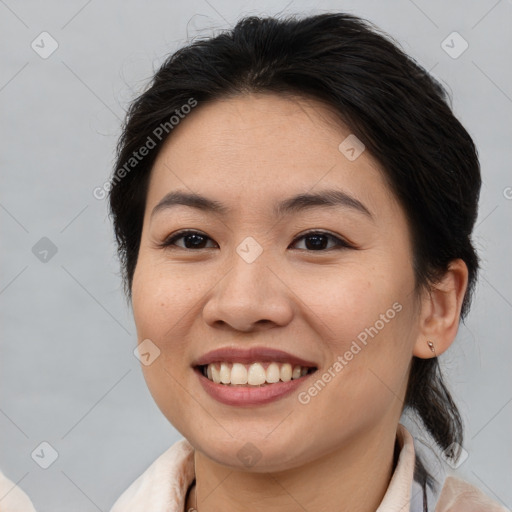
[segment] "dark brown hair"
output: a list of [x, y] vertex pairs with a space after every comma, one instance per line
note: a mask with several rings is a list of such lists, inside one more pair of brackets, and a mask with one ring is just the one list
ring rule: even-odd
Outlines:
[[[160, 148], [172, 131], [169, 122], [193, 98], [198, 104], [249, 92], [261, 92], [312, 97], [328, 105], [345, 123], [380, 163], [387, 181], [405, 211], [411, 231], [417, 289], [429, 287], [446, 272], [451, 261], [460, 257], [468, 267], [469, 281], [462, 308], [462, 319], [467, 314], [478, 268], [478, 259], [470, 238], [476, 218], [481, 181], [477, 151], [470, 136], [451, 111], [445, 89], [391, 39], [366, 20], [344, 13], [327, 13], [303, 18], [289, 17], [285, 19], [249, 17], [240, 20], [233, 29], [210, 38], [195, 41], [169, 56], [157, 71], [147, 89], [130, 105], [117, 149], [117, 160], [109, 197], [126, 295], [131, 298], [131, 286], [140, 243], [148, 182], [152, 166]], [[456, 460], [463, 437], [463, 426], [459, 412], [440, 374], [437, 358], [423, 359], [413, 358], [404, 408], [416, 413], [437, 445]], [[426, 511], [426, 486], [435, 487], [435, 482], [418, 457], [414, 478], [422, 484]], [[150, 138], [155, 145], [143, 159], [127, 170], [126, 164]], [[166, 122], [168, 129], [163, 137], [161, 128]], [[118, 173], [123, 167], [125, 171], [121, 180]]]

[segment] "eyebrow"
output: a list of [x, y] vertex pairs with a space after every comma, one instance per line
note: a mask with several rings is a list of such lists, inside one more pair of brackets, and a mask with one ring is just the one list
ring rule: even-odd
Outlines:
[[[274, 207], [273, 212], [275, 217], [280, 218], [293, 213], [318, 207], [327, 208], [339, 207], [351, 209], [361, 213], [373, 220], [375, 219], [368, 208], [359, 200], [340, 190], [334, 189], [328, 189], [313, 193], [301, 193], [286, 199], [278, 203]], [[180, 205], [191, 207], [202, 211], [216, 213], [224, 216], [231, 213], [231, 209], [220, 202], [195, 193], [177, 191], [173, 191], [165, 195], [162, 199], [153, 209], [151, 214], [151, 218], [158, 212]]]

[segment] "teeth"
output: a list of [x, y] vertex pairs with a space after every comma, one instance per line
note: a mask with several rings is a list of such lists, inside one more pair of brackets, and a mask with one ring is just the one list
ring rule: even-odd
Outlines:
[[271, 363], [270, 363], [266, 371], [266, 381], [269, 383], [274, 383], [279, 382], [280, 378], [280, 371], [279, 366], [277, 363], [273, 362]]
[[221, 383], [220, 370], [216, 365], [208, 365], [209, 369], [211, 366], [212, 379], [214, 383]]
[[228, 385], [243, 385], [258, 386], [268, 384], [276, 383], [280, 381], [285, 382], [302, 377], [308, 374], [309, 368], [298, 365], [293, 366], [289, 363], [282, 363], [272, 362], [265, 368], [266, 363], [255, 362], [247, 365], [239, 363], [235, 363], [222, 362], [208, 365], [203, 373], [211, 381]]
[[284, 382], [290, 381], [292, 378], [292, 366], [288, 363], [286, 363], [281, 366], [280, 373], [280, 379]]
[[259, 363], [254, 363], [249, 367], [247, 383], [250, 385], [259, 385], [265, 383], [266, 379], [266, 373], [264, 367]]
[[234, 363], [232, 367], [230, 383], [235, 385], [248, 384], [248, 372], [245, 366], [239, 363]]
[[231, 380], [231, 371], [229, 365], [226, 363], [221, 363], [220, 370], [220, 377], [221, 383], [226, 384], [230, 384]]

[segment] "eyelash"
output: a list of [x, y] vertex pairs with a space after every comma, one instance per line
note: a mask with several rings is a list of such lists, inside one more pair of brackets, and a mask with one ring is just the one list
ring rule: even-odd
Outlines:
[[[355, 247], [347, 241], [332, 234], [324, 231], [313, 230], [302, 234], [293, 241], [292, 246], [298, 241], [304, 238], [310, 237], [314, 235], [319, 235], [327, 237], [334, 241], [335, 246], [328, 249], [315, 250], [299, 249], [308, 252], [327, 252], [331, 250], [350, 249], [355, 249]], [[204, 249], [209, 249], [207, 248], [194, 249], [177, 246], [173, 247], [175, 242], [181, 238], [183, 238], [188, 235], [198, 235], [211, 240], [211, 238], [198, 231], [188, 230], [184, 230], [176, 233], [167, 238], [164, 242], [157, 245], [162, 248], [172, 249], [176, 247], [188, 251], [192, 251]]]

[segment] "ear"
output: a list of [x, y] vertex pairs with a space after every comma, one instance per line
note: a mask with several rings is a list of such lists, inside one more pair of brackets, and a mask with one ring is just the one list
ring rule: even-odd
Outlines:
[[450, 262], [448, 269], [440, 281], [433, 284], [430, 289], [425, 291], [421, 301], [421, 308], [418, 338], [414, 346], [413, 355], [423, 359], [438, 356], [448, 349], [454, 340], [458, 331], [461, 309], [468, 282], [468, 268], [462, 259], [457, 259]]

